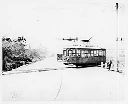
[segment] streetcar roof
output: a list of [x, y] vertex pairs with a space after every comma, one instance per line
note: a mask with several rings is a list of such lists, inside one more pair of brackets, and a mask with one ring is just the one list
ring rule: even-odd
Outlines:
[[90, 46], [72, 46], [68, 47], [63, 48], [65, 49], [69, 48], [72, 49], [101, 49], [105, 50], [105, 48], [98, 47]]

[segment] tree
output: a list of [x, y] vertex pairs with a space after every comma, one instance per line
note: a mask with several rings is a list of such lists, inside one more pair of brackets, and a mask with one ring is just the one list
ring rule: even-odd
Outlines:
[[30, 60], [27, 56], [26, 58], [25, 52], [26, 48], [25, 50], [26, 43], [26, 39], [23, 37], [18, 37], [18, 39], [14, 40], [9, 39], [11, 38], [7, 38], [3, 37], [2, 40], [2, 48], [3, 64], [3, 71], [9, 71], [18, 67], [22, 65], [28, 63], [26, 62], [31, 62], [31, 58]]

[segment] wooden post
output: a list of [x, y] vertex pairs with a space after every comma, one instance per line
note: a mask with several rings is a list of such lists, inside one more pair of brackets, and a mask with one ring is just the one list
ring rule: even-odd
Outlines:
[[105, 69], [107, 69], [107, 61], [105, 64]]
[[101, 62], [101, 66], [103, 69], [103, 62]]

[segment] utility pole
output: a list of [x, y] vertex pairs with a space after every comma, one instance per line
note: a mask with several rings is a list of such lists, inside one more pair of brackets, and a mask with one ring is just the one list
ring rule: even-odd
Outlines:
[[118, 52], [118, 40], [119, 42], [118, 33], [118, 10], [119, 6], [117, 2], [116, 4], [116, 24], [117, 22], [116, 27], [116, 39], [117, 37], [116, 42], [116, 67], [118, 73], [119, 71], [119, 65]]

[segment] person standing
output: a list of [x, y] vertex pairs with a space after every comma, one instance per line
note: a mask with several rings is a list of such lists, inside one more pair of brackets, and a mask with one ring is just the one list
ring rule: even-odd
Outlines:
[[111, 59], [108, 65], [108, 67], [109, 71], [110, 71], [112, 63]]

